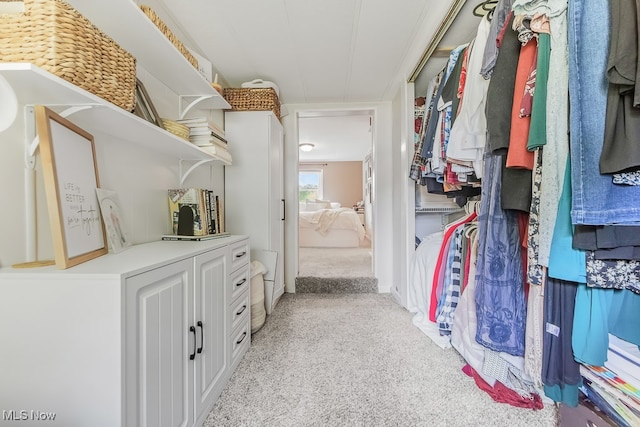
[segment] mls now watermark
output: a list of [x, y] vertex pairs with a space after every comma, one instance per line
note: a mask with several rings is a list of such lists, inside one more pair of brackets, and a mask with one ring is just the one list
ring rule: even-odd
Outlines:
[[35, 410], [3, 410], [2, 417], [3, 421], [53, 421], [56, 417], [56, 413], [52, 412], [41, 411]]

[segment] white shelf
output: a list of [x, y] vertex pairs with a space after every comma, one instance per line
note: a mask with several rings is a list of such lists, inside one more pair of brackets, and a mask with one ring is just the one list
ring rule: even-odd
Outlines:
[[198, 103], [198, 108], [213, 109], [232, 109], [229, 104], [174, 46], [166, 37], [132, 0], [111, 0], [107, 1], [85, 0], [66, 0], [71, 5], [123, 48], [135, 57], [139, 65], [152, 74], [178, 95], [192, 97], [211, 96]]
[[415, 210], [416, 215], [417, 214], [428, 213], [453, 213], [462, 211], [463, 209], [459, 207], [450, 207], [438, 206], [435, 206], [431, 207], [416, 207]]
[[227, 160], [213, 156], [187, 141], [144, 120], [105, 100], [31, 64], [25, 63], [0, 63], [0, 74], [5, 78], [16, 94], [19, 104], [23, 106], [35, 105], [58, 106], [57, 110], [75, 106], [89, 106], [93, 107], [75, 113], [68, 118], [89, 133], [98, 132], [147, 147], [151, 150], [163, 152], [183, 160], [210, 160], [230, 164]]

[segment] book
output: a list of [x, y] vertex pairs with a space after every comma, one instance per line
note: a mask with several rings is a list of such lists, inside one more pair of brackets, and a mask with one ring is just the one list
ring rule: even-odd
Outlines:
[[632, 427], [616, 410], [613, 406], [611, 406], [610, 400], [608, 400], [601, 395], [603, 391], [597, 389], [595, 385], [592, 385], [590, 381], [585, 379], [582, 386], [578, 388], [594, 406], [618, 425], [622, 427]]
[[204, 189], [200, 189], [200, 198], [201, 200], [200, 209], [202, 217], [202, 227], [205, 233], [206, 234], [210, 234], [210, 216], [208, 202], [208, 191]]
[[231, 164], [232, 160], [231, 154], [226, 150], [218, 146], [214, 145], [210, 145], [206, 146], [200, 146], [199, 148], [204, 151], [211, 155], [223, 160]]
[[222, 233], [226, 233], [225, 217], [224, 210], [224, 199], [219, 199], [219, 207], [218, 211], [219, 211], [220, 224], [220, 228]]
[[202, 236], [208, 234], [208, 226], [206, 229], [203, 221], [205, 221], [204, 212], [204, 199], [202, 195], [202, 189], [196, 188], [183, 188], [179, 189], [168, 189], [169, 210], [172, 229], [174, 235], [181, 235]]
[[591, 365], [581, 364], [580, 367], [580, 374], [586, 379], [606, 390], [628, 406], [631, 407], [636, 407], [640, 406], [640, 400], [637, 395], [637, 390], [620, 379], [615, 376], [611, 371], [603, 367], [596, 367]]
[[218, 228], [220, 233], [226, 233], [227, 231], [224, 227], [224, 199], [220, 198], [216, 199], [218, 203]]
[[217, 217], [216, 200], [216, 196], [214, 195], [212, 190], [208, 190], [209, 205], [208, 205], [210, 213], [210, 234], [218, 234], [217, 223]]
[[172, 234], [166, 235], [162, 235], [161, 239], [165, 241], [203, 241], [228, 236], [230, 233], [221, 233], [217, 234], [210, 234], [199, 236], [174, 235]]

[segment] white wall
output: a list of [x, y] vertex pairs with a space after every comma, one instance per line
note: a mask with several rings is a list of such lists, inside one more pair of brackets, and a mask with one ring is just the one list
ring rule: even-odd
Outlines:
[[[176, 158], [142, 148], [131, 141], [116, 138], [110, 135], [94, 133], [98, 171], [101, 187], [116, 190], [123, 205], [123, 214], [133, 243], [141, 243], [160, 239], [161, 235], [170, 232], [170, 227], [166, 189], [179, 186], [179, 162]], [[0, 267], [7, 267], [13, 264], [28, 261], [25, 227], [25, 204], [24, 119], [21, 113], [12, 126], [0, 135], [0, 184], [5, 202], [0, 212]], [[39, 155], [36, 155], [37, 260], [54, 259], [53, 248]], [[177, 118], [178, 97], [139, 67], [139, 73], [160, 115], [167, 118]], [[202, 186], [222, 193], [222, 166], [204, 166], [195, 171], [185, 182], [185, 186]], [[221, 125], [222, 112], [216, 112], [209, 118]], [[73, 123], [74, 115], [67, 117]]]
[[406, 300], [409, 262], [413, 254], [414, 216], [414, 193], [408, 190], [409, 174], [409, 168], [414, 152], [413, 129], [413, 85], [405, 83], [399, 86], [399, 90], [393, 100], [393, 158], [394, 216], [393, 221], [396, 225], [393, 242], [394, 248], [394, 285], [391, 291], [398, 302], [406, 307]]
[[374, 229], [373, 248], [374, 276], [378, 278], [380, 292], [389, 293], [393, 279], [393, 228], [392, 216], [393, 209], [392, 202], [393, 186], [392, 146], [391, 129], [392, 119], [391, 102], [374, 103], [306, 104], [287, 104], [283, 110], [288, 112], [282, 119], [285, 135], [284, 159], [285, 189], [285, 196], [287, 200], [285, 232], [285, 291], [295, 293], [295, 278], [298, 272], [298, 217], [297, 213], [298, 183], [298, 138], [297, 117], [299, 113], [307, 111], [322, 111], [371, 110], [373, 114], [373, 192], [374, 200], [373, 225]]

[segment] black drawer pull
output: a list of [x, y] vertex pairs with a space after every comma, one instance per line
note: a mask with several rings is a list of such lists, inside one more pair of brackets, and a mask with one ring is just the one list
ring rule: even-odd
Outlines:
[[245, 305], [243, 305], [241, 309], [236, 313], [237, 316], [241, 315], [246, 309], [247, 307], [246, 303]]
[[190, 326], [189, 331], [193, 333], [194, 344], [193, 348], [193, 352], [189, 357], [190, 360], [194, 360], [195, 359], [196, 351], [196, 330], [194, 326]]
[[236, 340], [236, 344], [238, 344], [242, 343], [245, 338], [246, 338], [247, 334], [247, 332], [245, 331], [242, 336], [237, 342]]
[[246, 283], [247, 279], [245, 278], [243, 278], [243, 279], [236, 283], [236, 287], [240, 287], [241, 286], [245, 283]]
[[204, 344], [203, 325], [202, 321], [198, 321], [197, 324], [197, 325], [200, 329], [201, 335], [200, 333], [201, 339], [200, 347], [196, 350], [198, 354], [202, 353], [203, 348]]
[[241, 252], [235, 255], [235, 258], [240, 258], [246, 255], [246, 251], [242, 251], [244, 252]]

